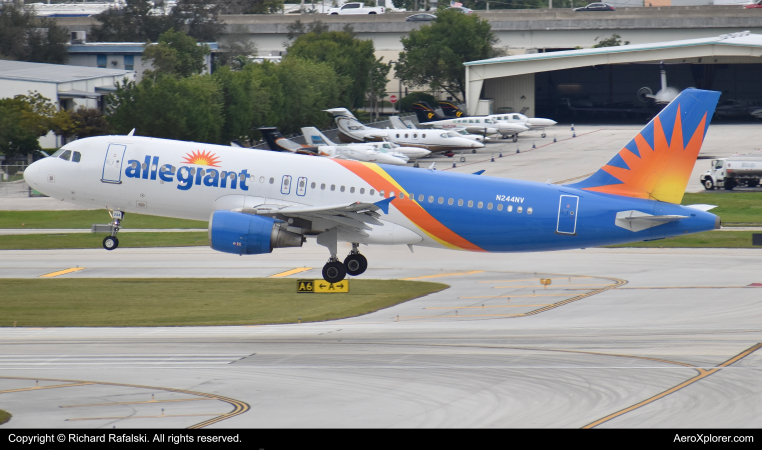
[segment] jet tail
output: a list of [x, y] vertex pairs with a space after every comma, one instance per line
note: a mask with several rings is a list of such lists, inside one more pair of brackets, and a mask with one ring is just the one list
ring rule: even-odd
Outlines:
[[604, 166], [586, 180], [568, 186], [580, 189], [596, 192], [647, 199], [679, 204], [682, 199], [721, 92], [692, 89], [686, 89], [668, 105]]
[[317, 154], [317, 148], [315, 147], [301, 145], [284, 137], [276, 127], [260, 127], [258, 129], [262, 134], [270, 149], [273, 151], [309, 154]]
[[335, 144], [326, 136], [315, 127], [302, 127], [301, 130], [305, 140], [309, 144], [318, 146], [323, 145], [334, 146]]
[[466, 116], [465, 112], [463, 111], [457, 106], [451, 102], [447, 101], [440, 101], [439, 105], [443, 112], [446, 118], [458, 118]]
[[447, 119], [432, 108], [427, 102], [423, 101], [419, 101], [412, 104], [413, 109], [417, 116], [419, 123], [424, 123], [434, 121]]
[[394, 129], [409, 129], [409, 127], [398, 117], [400, 116], [390, 116], [389, 119], [390, 123]]

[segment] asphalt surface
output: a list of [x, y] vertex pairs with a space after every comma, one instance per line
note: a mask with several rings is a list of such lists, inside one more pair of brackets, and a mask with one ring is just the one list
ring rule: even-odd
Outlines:
[[[267, 326], [136, 328], [13, 328], [8, 316], [0, 329], [0, 405], [14, 416], [4, 427], [118, 428], [139, 427], [587, 427], [632, 427], [757, 428], [762, 426], [762, 288], [761, 253], [755, 249], [590, 249], [548, 253], [480, 254], [421, 248], [361, 247], [371, 264], [363, 278], [407, 278], [447, 283], [451, 288], [368, 315], [330, 322]], [[33, 278], [71, 268], [81, 268], [59, 277], [267, 277], [302, 268], [288, 278], [317, 278], [328, 253], [311, 240], [301, 249], [279, 249], [270, 255], [239, 257], [199, 247], [150, 249], [0, 251], [0, 278]], [[584, 127], [554, 144], [550, 137], [528, 150], [491, 161], [491, 154], [466, 155], [467, 163], [453, 170], [474, 171], [486, 168], [492, 175], [556, 182], [594, 172], [631, 138], [637, 127], [596, 129]], [[725, 157], [729, 151], [754, 151], [756, 127], [712, 126], [702, 154]], [[690, 183], [698, 185], [696, 173], [705, 171], [700, 159]], [[514, 144], [491, 144], [492, 148], [509, 150]], [[453, 159], [436, 157], [438, 168]]]
[[[598, 427], [762, 427], [762, 353], [754, 347], [762, 341], [762, 305], [758, 250], [712, 249], [592, 249], [549, 253], [486, 255], [417, 248], [412, 256], [406, 248], [376, 246], [363, 249], [371, 264], [365, 278], [413, 278], [450, 284], [447, 290], [367, 315], [333, 322], [269, 326], [141, 328], [0, 328], [0, 402], [14, 417], [5, 427], [186, 427], [205, 424], [212, 427], [583, 427], [604, 420]], [[2, 277], [34, 277], [78, 266], [83, 269], [61, 277], [268, 277], [299, 267], [313, 267], [289, 278], [317, 277], [326, 252], [310, 241], [302, 251], [287, 248], [268, 256], [244, 258], [202, 248], [89, 250], [4, 251], [0, 264]], [[540, 278], [551, 278], [550, 286], [540, 285]]]

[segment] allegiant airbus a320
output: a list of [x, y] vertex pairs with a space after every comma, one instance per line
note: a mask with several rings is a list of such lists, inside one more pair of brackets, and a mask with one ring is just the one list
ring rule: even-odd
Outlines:
[[[68, 143], [56, 153], [29, 166], [24, 175], [28, 185], [52, 197], [77, 204], [107, 208], [113, 217], [112, 234], [104, 239], [104, 247], [111, 251], [119, 245], [116, 235], [126, 212], [209, 221], [209, 238], [212, 249], [237, 255], [270, 253], [276, 247], [300, 247], [308, 236], [316, 236], [319, 244], [329, 249], [330, 257], [322, 272], [329, 283], [364, 273], [368, 260], [358, 252], [359, 244], [399, 244], [484, 252], [517, 252], [571, 249], [656, 239], [719, 228], [720, 218], [708, 212], [710, 205], [679, 205], [720, 94], [712, 91], [686, 89], [592, 177], [572, 185], [556, 185], [299, 155], [133, 136], [107, 136], [87, 138]], [[337, 254], [337, 241], [352, 242], [352, 251], [342, 263]]]

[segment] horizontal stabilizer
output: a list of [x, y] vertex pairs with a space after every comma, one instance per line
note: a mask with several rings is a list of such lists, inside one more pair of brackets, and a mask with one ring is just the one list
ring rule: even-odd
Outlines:
[[635, 232], [641, 231], [650, 228], [670, 222], [676, 221], [688, 218], [688, 216], [674, 215], [663, 215], [657, 216], [634, 210], [629, 210], [616, 213], [615, 225], [622, 228]]

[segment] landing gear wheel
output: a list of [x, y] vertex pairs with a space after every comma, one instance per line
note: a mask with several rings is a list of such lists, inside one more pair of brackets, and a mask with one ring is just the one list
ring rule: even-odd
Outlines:
[[350, 254], [344, 261], [344, 265], [346, 268], [347, 275], [356, 276], [360, 275], [366, 271], [368, 265], [367, 260], [362, 254]]
[[341, 281], [345, 278], [347, 272], [344, 264], [338, 261], [334, 261], [332, 262], [328, 262], [324, 267], [322, 273], [324, 280], [330, 283], [335, 283]]
[[541, 135], [542, 138], [546, 138], [546, 133], [543, 132]]
[[512, 140], [514, 143], [518, 141], [518, 136], [516, 135], [514, 135], [512, 139]]
[[113, 236], [109, 236], [103, 239], [103, 247], [107, 250], [111, 251], [117, 248], [119, 244], [119, 242], [117, 238]]
[[710, 179], [706, 179], [703, 183], [704, 186], [706, 190], [712, 190], [714, 189], [714, 185], [712, 180]]
[[467, 159], [463, 156], [460, 157], [460, 162], [465, 162], [466, 160]]

